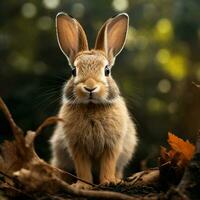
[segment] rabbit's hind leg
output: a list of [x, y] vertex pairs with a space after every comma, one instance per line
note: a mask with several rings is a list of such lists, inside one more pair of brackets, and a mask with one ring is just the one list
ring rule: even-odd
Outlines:
[[71, 173], [72, 172], [74, 172], [74, 164], [72, 159], [68, 151], [66, 141], [63, 134], [62, 133], [60, 128], [57, 128], [54, 133], [50, 140], [52, 152], [52, 157], [50, 161], [51, 165], [55, 166], [56, 167]]

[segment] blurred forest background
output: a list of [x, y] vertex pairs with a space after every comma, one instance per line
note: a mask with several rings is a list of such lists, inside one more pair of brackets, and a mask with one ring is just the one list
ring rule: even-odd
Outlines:
[[[45, 118], [56, 114], [59, 108], [61, 99], [61, 90], [64, 83], [70, 76], [70, 69], [66, 59], [58, 47], [55, 31], [55, 16], [60, 11], [67, 12], [79, 20], [88, 35], [90, 47], [93, 47], [97, 32], [105, 20], [120, 12], [127, 12], [130, 17], [130, 27], [127, 42], [123, 51], [117, 58], [116, 63], [112, 71], [113, 77], [117, 82], [132, 114], [136, 120], [140, 141], [132, 167], [131, 171], [140, 170], [144, 165], [155, 166], [161, 145], [165, 146], [168, 130], [185, 139], [189, 139], [194, 142], [197, 131], [200, 127], [200, 97], [191, 82], [200, 83], [200, 0], [93, 0], [32, 0], [28, 1], [22, 0], [0, 0], [0, 94], [12, 112], [15, 120], [24, 130], [35, 129]], [[38, 137], [36, 147], [40, 156], [48, 160], [50, 155], [48, 140], [53, 130], [53, 126]], [[0, 141], [12, 137], [7, 123], [1, 112], [0, 117]]]

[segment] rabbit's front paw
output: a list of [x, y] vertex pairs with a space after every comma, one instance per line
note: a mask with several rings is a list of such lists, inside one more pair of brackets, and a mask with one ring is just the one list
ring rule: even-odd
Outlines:
[[106, 178], [102, 180], [101, 179], [101, 184], [106, 185], [114, 184], [115, 185], [121, 182], [122, 182], [122, 180], [115, 177], [113, 178]]
[[92, 186], [86, 183], [79, 181], [77, 181], [77, 182], [71, 185], [73, 187], [77, 189], [91, 189], [92, 187]]

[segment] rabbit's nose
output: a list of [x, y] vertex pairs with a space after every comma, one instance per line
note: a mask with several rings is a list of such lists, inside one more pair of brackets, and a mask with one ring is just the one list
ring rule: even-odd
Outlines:
[[86, 87], [84, 87], [85, 90], [91, 93], [98, 87], [96, 87], [90, 88]]

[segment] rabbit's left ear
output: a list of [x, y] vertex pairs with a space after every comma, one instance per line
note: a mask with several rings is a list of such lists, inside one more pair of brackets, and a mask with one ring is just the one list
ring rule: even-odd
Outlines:
[[56, 22], [57, 38], [59, 45], [61, 49], [64, 54], [68, 59], [69, 61], [69, 63], [72, 67], [75, 58], [78, 53], [82, 51], [88, 50], [88, 44], [86, 35], [82, 27], [77, 20], [66, 14], [66, 13], [61, 12], [57, 14], [56, 18]]
[[110, 65], [113, 65], [115, 58], [121, 51], [123, 48], [125, 43], [128, 30], [129, 20], [129, 18], [127, 14], [126, 13], [122, 13], [120, 14], [107, 20], [98, 33], [95, 45], [95, 49], [104, 51], [109, 61]]

